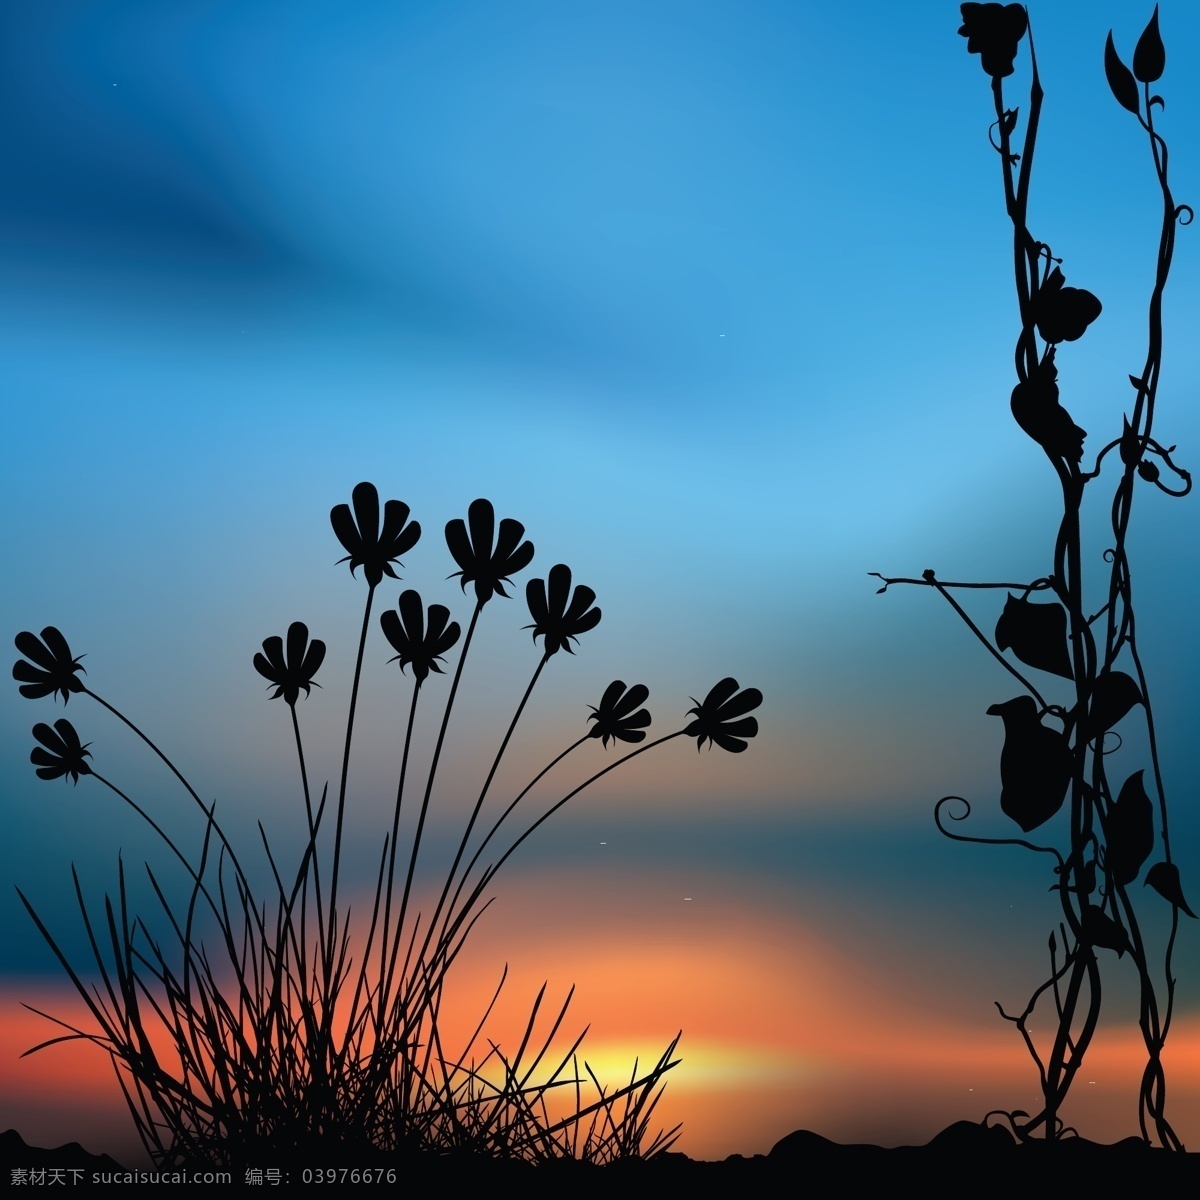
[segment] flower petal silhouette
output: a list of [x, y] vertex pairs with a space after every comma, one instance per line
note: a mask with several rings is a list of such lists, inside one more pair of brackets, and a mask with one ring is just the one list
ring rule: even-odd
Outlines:
[[289, 628], [287, 638], [287, 652], [285, 658], [282, 639], [278, 636], [268, 637], [262, 644], [264, 653], [255, 653], [253, 663], [257, 671], [277, 687], [273, 698], [283, 698], [290, 707], [297, 702], [301, 687], [308, 696], [312, 686], [321, 686], [312, 680], [323, 661], [326, 651], [326, 644], [317, 638], [308, 643], [308, 627], [302, 622], [293, 622]]
[[1026, 32], [1028, 22], [1024, 6], [1015, 3], [1004, 5], [997, 3], [962, 3], [960, 9], [963, 23], [958, 32], [960, 36], [968, 37], [968, 53], [980, 53], [983, 69], [992, 77], [1006, 77], [1012, 74], [1019, 42]]
[[76, 785], [79, 775], [93, 773], [83, 760], [90, 756], [85, 745], [81, 745], [79, 737], [70, 722], [64, 718], [56, 721], [53, 729], [45, 723], [36, 724], [33, 730], [34, 737], [46, 748], [36, 747], [30, 752], [30, 761], [37, 766], [37, 776], [48, 780], [69, 776]]
[[1102, 312], [1102, 303], [1088, 290], [1065, 286], [1065, 278], [1059, 268], [1055, 267], [1040, 288], [1034, 301], [1033, 316], [1039, 333], [1047, 343], [1056, 344], [1062, 341], [1073, 341], [1081, 338], [1087, 328]]
[[411, 509], [399, 500], [388, 500], [384, 507], [383, 528], [379, 530], [379, 499], [377, 489], [367, 481], [355, 486], [352, 495], [354, 514], [352, 518], [349, 504], [336, 505], [331, 511], [331, 524], [340, 542], [350, 552], [337, 562], [349, 561], [352, 574], [360, 564], [370, 587], [378, 586], [384, 574], [398, 580], [391, 563], [415, 546], [422, 532], [418, 522], [407, 523]]
[[643, 729], [651, 723], [651, 716], [647, 710], [639, 707], [648, 699], [648, 688], [640, 684], [634, 685], [627, 690], [624, 681], [615, 680], [607, 687], [598, 707], [592, 707], [592, 715], [586, 719], [597, 723], [589, 732], [589, 737], [600, 738], [606, 749], [610, 738], [631, 743], [641, 742], [647, 737]]
[[33, 699], [60, 692], [66, 704], [70, 693], [84, 691], [84, 684], [75, 677], [75, 672], [87, 672], [78, 664], [81, 657], [73, 658], [65, 639], [57, 628], [49, 626], [42, 629], [41, 642], [32, 632], [24, 631], [18, 634], [14, 640], [16, 648], [31, 662], [19, 661], [13, 665], [12, 676], [23, 684], [19, 689], [22, 695]]
[[1026, 382], [1018, 383], [1011, 394], [1010, 407], [1014, 418], [1025, 433], [1039, 443], [1049, 454], [1063, 458], [1069, 462], [1079, 463], [1083, 455], [1083, 444], [1088, 432], [1075, 424], [1069, 413], [1059, 402], [1059, 389], [1057, 385], [1057, 368], [1054, 362], [1055, 347], [1051, 346], [1050, 350]]
[[601, 610], [592, 606], [596, 598], [593, 590], [583, 585], [577, 586], [571, 596], [571, 571], [565, 564], [558, 564], [551, 568], [547, 583], [538, 578], [528, 582], [527, 589], [527, 601], [534, 624], [523, 628], [532, 628], [534, 641], [540, 635], [544, 637], [544, 652], [549, 656], [563, 648], [573, 654], [569, 641], [578, 640], [578, 635], [595, 627], [601, 619]]
[[468, 517], [470, 533], [468, 538], [467, 527], [461, 519], [451, 520], [446, 527], [446, 539], [449, 550], [461, 569], [449, 577], [459, 576], [464, 591], [468, 582], [474, 582], [478, 603], [484, 604], [495, 594], [507, 597], [502, 584], [509, 581], [510, 575], [525, 568], [533, 558], [534, 548], [531, 542], [521, 540], [525, 532], [523, 524], [511, 519], [502, 519], [494, 551], [492, 545], [495, 522], [493, 506], [487, 499], [477, 499], [470, 505]]
[[450, 612], [445, 606], [434, 604], [429, 607], [428, 622], [424, 618], [421, 599], [416, 590], [405, 590], [399, 599], [399, 611], [387, 610], [380, 617], [381, 626], [388, 641], [399, 653], [388, 661], [399, 659], [401, 670], [409, 663], [413, 666], [415, 680], [419, 686], [432, 671], [442, 672], [436, 662], [457, 643], [461, 629], [457, 622], [449, 622]]
[[738, 753], [746, 750], [747, 739], [757, 735], [758, 727], [756, 718], [742, 716], [761, 704], [763, 698], [759, 689], [749, 688], [739, 694], [739, 684], [731, 677], [726, 677], [711, 689], [703, 703], [692, 702], [698, 706], [688, 711], [697, 717], [685, 730], [686, 734], [697, 738], [697, 750], [708, 740], [730, 752]]

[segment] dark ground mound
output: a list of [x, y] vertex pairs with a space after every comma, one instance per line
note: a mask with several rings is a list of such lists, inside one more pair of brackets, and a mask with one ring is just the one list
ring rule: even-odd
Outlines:
[[[234, 1168], [230, 1182], [235, 1186], [328, 1184], [340, 1176], [351, 1185], [350, 1171], [369, 1169], [379, 1182], [421, 1187], [490, 1188], [500, 1194], [512, 1189], [526, 1196], [631, 1198], [675, 1194], [789, 1194], [803, 1189], [826, 1195], [832, 1188], [919, 1188], [922, 1196], [989, 1194], [1008, 1186], [1036, 1195], [1102, 1188], [1107, 1195], [1123, 1187], [1182, 1187], [1181, 1195], [1200, 1195], [1200, 1153], [1175, 1154], [1151, 1148], [1134, 1138], [1109, 1146], [1075, 1138], [1018, 1145], [1005, 1129], [962, 1121], [945, 1129], [926, 1146], [886, 1149], [871, 1145], [842, 1145], [802, 1129], [786, 1136], [767, 1155], [733, 1156], [718, 1162], [699, 1161], [674, 1153], [598, 1167], [569, 1160], [534, 1165], [462, 1156], [359, 1154], [317, 1145], [283, 1163], [266, 1156], [248, 1169]], [[90, 1186], [97, 1175], [125, 1170], [106, 1155], [91, 1156], [75, 1142], [53, 1149], [30, 1148], [13, 1129], [0, 1136], [0, 1154], [6, 1183], [20, 1182], [13, 1172], [67, 1171], [66, 1183]]]

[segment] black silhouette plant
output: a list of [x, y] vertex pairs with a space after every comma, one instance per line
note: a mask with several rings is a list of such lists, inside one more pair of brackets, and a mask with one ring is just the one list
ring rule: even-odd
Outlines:
[[638, 683], [627, 689], [623, 681], [617, 680], [610, 684], [601, 699], [600, 706], [592, 708], [592, 716], [587, 719], [597, 723], [589, 732], [589, 736], [601, 738], [606, 749], [610, 738], [637, 744], [646, 738], [644, 730], [651, 722], [650, 713], [641, 706], [649, 696], [648, 688]]
[[[965, 820], [972, 808], [962, 797], [946, 796], [935, 807], [935, 821], [944, 835], [966, 842], [1019, 845], [1052, 856], [1062, 919], [1049, 941], [1051, 976], [1035, 990], [1020, 1015], [1000, 1014], [1016, 1026], [1038, 1070], [1044, 1105], [1033, 1117], [1021, 1110], [1004, 1114], [1020, 1137], [1063, 1135], [1060, 1110], [1097, 1028], [1101, 1006], [1101, 950], [1132, 959], [1139, 981], [1139, 1027], [1148, 1054], [1138, 1096], [1142, 1138], [1176, 1150], [1184, 1148], [1166, 1116], [1162, 1052], [1172, 1020], [1175, 984], [1172, 962], [1180, 911], [1191, 916], [1171, 853], [1165, 789], [1158, 756], [1155, 723], [1136, 635], [1127, 544], [1135, 478], [1175, 497], [1191, 491], [1191, 477], [1152, 434], [1162, 357], [1162, 297], [1173, 256], [1175, 225], [1191, 223], [1192, 210], [1172, 198], [1167, 176], [1167, 145], [1154, 126], [1154, 108], [1164, 102], [1149, 89], [1166, 67], [1156, 10], [1137, 43], [1132, 71], [1121, 61], [1110, 32], [1103, 57], [1110, 90], [1146, 132], [1162, 197], [1162, 220], [1149, 314], [1149, 343], [1142, 371], [1128, 377], [1136, 395], [1120, 435], [1101, 448], [1090, 471], [1082, 467], [1085, 434], [1059, 402], [1057, 350], [1081, 337], [1103, 308], [1089, 291], [1068, 287], [1050, 248], [1027, 229], [1029, 187], [1043, 94], [1027, 15], [1020, 5], [962, 4], [963, 34], [991, 80], [1006, 209], [1013, 223], [1016, 282], [1021, 320], [1011, 410], [1020, 428], [1043, 449], [1060, 484], [1064, 504], [1049, 574], [1029, 583], [952, 583], [927, 570], [920, 580], [882, 578], [881, 592], [894, 582], [935, 587], [989, 652], [1021, 685], [1024, 693], [986, 710], [1004, 721], [1000, 808], [1028, 834], [1041, 829], [1044, 846], [1023, 839], [963, 836], [942, 823], [945, 805], [960, 804], [951, 821]], [[1102, 603], [1085, 604], [1081, 511], [1085, 488], [1100, 476], [1103, 460], [1116, 448], [1120, 459], [1111, 513], [1108, 589]], [[1134, 769], [1116, 789], [1109, 761], [1121, 743], [1113, 728], [1140, 705], [1146, 722], [1154, 799], [1147, 794], [1146, 768]], [[1150, 948], [1130, 889], [1158, 846], [1160, 859], [1147, 869], [1143, 884], [1167, 902], [1170, 922], [1161, 973], [1152, 970]], [[1012, 152], [1019, 112], [1005, 107], [1002, 85], [1027, 30], [1032, 79], [1025, 137], [1019, 153]], [[961, 588], [1011, 590], [991, 641], [950, 593]], [[1072, 682], [1072, 694], [1053, 704], [1003, 655], [1006, 650], [1023, 664]], [[1049, 1038], [1034, 1039], [1029, 1018], [1043, 997], [1054, 1003], [1054, 1021]], [[1162, 482], [1163, 468], [1180, 480], [1176, 488]], [[1053, 599], [1034, 603], [1033, 592], [1047, 592]]]
[[80, 740], [73, 726], [65, 719], [58, 719], [53, 728], [41, 722], [33, 728], [34, 737], [43, 745], [32, 749], [29, 760], [37, 766], [37, 775], [46, 780], [70, 776], [73, 783], [77, 785], [80, 774], [90, 774], [91, 770], [84, 760], [90, 756], [85, 745], [81, 745]]
[[507, 596], [502, 584], [509, 582], [509, 577], [528, 566], [534, 555], [533, 543], [521, 541], [525, 532], [523, 524], [511, 519], [502, 520], [494, 550], [492, 545], [495, 522], [493, 506], [485, 499], [478, 499], [470, 505], [468, 512], [470, 536], [462, 519], [454, 519], [446, 525], [446, 540], [452, 555], [461, 568], [450, 577], [459, 577], [464, 592], [468, 582], [474, 582], [478, 603], [482, 606], [494, 595]]
[[381, 582], [383, 575], [398, 579], [391, 564], [418, 543], [421, 531], [419, 523], [406, 524], [410, 513], [409, 507], [400, 501], [390, 500], [385, 504], [383, 528], [379, 529], [379, 500], [377, 491], [372, 484], [364, 482], [357, 485], [352, 494], [354, 513], [352, 518], [349, 505], [343, 504], [334, 507], [331, 512], [331, 520], [336, 536], [349, 553], [338, 562], [349, 561], [352, 575], [358, 566], [363, 566], [365, 578], [372, 589]]
[[388, 641], [399, 653], [388, 661], [399, 661], [401, 670], [412, 664], [415, 682], [419, 686], [432, 672], [442, 673], [438, 662], [457, 642], [461, 632], [458, 623], [449, 621], [449, 610], [441, 605], [430, 605], [427, 628], [420, 596], [416, 591], [408, 589], [399, 597], [398, 612], [389, 609], [381, 615], [381, 627]]
[[732, 678], [725, 678], [712, 688], [703, 703], [692, 702], [697, 705], [688, 712], [696, 714], [696, 720], [690, 723], [684, 733], [697, 739], [697, 751], [707, 740], [730, 752], [741, 752], [747, 748], [747, 739], [757, 735], [757, 719], [744, 715], [762, 704], [762, 695], [757, 689], [750, 688], [738, 694], [738, 682]]
[[[461, 1151], [534, 1160], [572, 1155], [599, 1162], [666, 1149], [679, 1128], [646, 1143], [649, 1122], [679, 1038], [647, 1072], [610, 1092], [583, 1063], [598, 1097], [584, 1104], [575, 1043], [545, 1080], [532, 1079], [567, 1011], [570, 993], [539, 1050], [532, 1042], [545, 988], [538, 994], [516, 1055], [506, 1059], [495, 1044], [480, 1063], [470, 1057], [483, 1025], [459, 1052], [445, 1046], [439, 1020], [449, 969], [486, 906], [485, 889], [522, 842], [574, 796], [632, 757], [685, 734], [740, 752], [758, 728], [745, 714], [762, 702], [760, 693], [727, 679], [713, 689], [690, 723], [605, 765], [544, 810], [490, 863], [481, 856], [530, 791], [571, 753], [595, 738], [640, 744], [650, 723], [646, 686], [610, 683], [581, 736], [549, 762], [497, 817], [467, 857], [490, 786], [542, 670], [554, 655], [601, 620], [591, 588], [571, 586], [571, 572], [561, 563], [527, 588], [535, 638], [543, 637], [542, 653], [489, 771], [432, 913], [410, 914], [413, 885], [450, 716], [474, 630], [483, 607], [534, 555], [518, 521], [504, 520], [493, 548], [494, 513], [486, 499], [470, 505], [470, 538], [462, 520], [447, 524], [447, 542], [465, 584], [475, 582], [477, 602], [454, 670], [404, 867], [398, 860], [401, 821], [418, 701], [459, 639], [460, 627], [441, 604], [425, 609], [417, 591], [407, 589], [379, 624], [402, 669], [412, 665], [412, 688], [390, 831], [383, 838], [378, 874], [359, 949], [352, 951], [348, 919], [337, 908], [337, 881], [353, 721], [375, 589], [420, 535], [406, 504], [387, 502], [381, 532], [377, 489], [363, 482], [330, 516], [353, 570], [362, 565], [369, 590], [350, 700], [330, 869], [324, 846], [327, 788], [313, 805], [296, 706], [302, 689], [309, 698], [327, 649], [300, 621], [264, 642], [252, 665], [289, 707], [299, 762], [308, 836], [294, 874], [285, 878], [263, 832], [271, 883], [266, 903], [242, 868], [214, 813], [175, 770], [206, 818], [199, 856], [186, 856], [149, 813], [84, 762], [92, 756], [68, 721], [37, 725], [31, 759], [44, 779], [89, 776], [108, 786], [154, 830], [187, 872], [191, 892], [182, 908], [147, 867], [170, 933], [164, 939], [130, 911], [122, 865], [117, 903], [105, 897], [105, 929], [97, 936], [77, 878], [74, 885], [102, 988], [88, 987], [22, 893], [27, 909], [88, 1007], [95, 1025], [46, 1042], [85, 1039], [109, 1053], [141, 1139], [157, 1163], [236, 1164], [320, 1152], [320, 1148]], [[169, 762], [135, 725], [76, 679], [80, 668], [59, 631], [48, 626], [41, 640], [22, 632], [15, 643], [26, 659], [13, 668], [26, 696], [84, 693], [115, 714]], [[576, 1087], [576, 1112], [551, 1119], [545, 1097], [564, 1084]]]
[[547, 584], [537, 578], [527, 584], [527, 603], [535, 623], [525, 627], [533, 629], [533, 640], [542, 635], [544, 651], [547, 656], [552, 655], [562, 648], [573, 654], [570, 641], [578, 641], [578, 635], [594, 628], [601, 620], [601, 610], [592, 606], [596, 598], [592, 589], [582, 585], [576, 587], [572, 597], [571, 592], [571, 571], [561, 563], [551, 568]]
[[263, 653], [255, 654], [253, 663], [258, 672], [277, 687], [273, 698], [284, 698], [288, 706], [295, 706], [301, 689], [309, 696], [312, 686], [321, 686], [313, 681], [313, 677], [323, 662], [326, 651], [325, 643], [316, 638], [309, 644], [307, 625], [296, 621], [289, 626], [287, 638], [287, 650], [285, 658], [282, 639], [276, 635], [263, 641]]
[[85, 691], [84, 683], [75, 677], [75, 672], [87, 673], [78, 660], [85, 656], [73, 657], [64, 637], [56, 627], [48, 626], [42, 630], [42, 641], [30, 632], [21, 632], [16, 639], [16, 648], [32, 662], [20, 661], [13, 665], [12, 676], [23, 684], [19, 689], [21, 695], [33, 699], [60, 693], [65, 706], [71, 694]]
[[1027, 28], [1027, 15], [1023, 6], [1018, 4], [980, 3], [965, 3], [961, 5], [962, 22], [959, 34], [968, 38], [968, 52], [980, 54], [984, 72], [997, 79], [1012, 75], [1019, 43]]

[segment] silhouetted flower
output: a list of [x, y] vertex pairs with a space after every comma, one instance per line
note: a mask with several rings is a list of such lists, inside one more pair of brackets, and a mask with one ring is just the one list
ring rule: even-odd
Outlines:
[[277, 636], [269, 637], [262, 643], [263, 653], [255, 653], [253, 664], [258, 672], [276, 686], [273, 698], [284, 698], [289, 707], [296, 703], [301, 687], [309, 696], [311, 686], [321, 686], [313, 682], [313, 677], [321, 665], [326, 654], [326, 644], [317, 638], [308, 643], [308, 628], [304, 623], [295, 622], [290, 625], [287, 636], [287, 649], [285, 658], [282, 639]]
[[512, 519], [502, 519], [494, 551], [492, 545], [495, 522], [493, 505], [485, 499], [477, 499], [469, 507], [470, 538], [462, 519], [451, 520], [446, 527], [446, 539], [449, 550], [461, 569], [449, 577], [461, 576], [460, 582], [464, 591], [468, 582], [474, 582], [478, 603], [485, 603], [495, 594], [507, 597], [502, 584], [509, 581], [509, 576], [525, 568], [533, 558], [534, 548], [531, 542], [521, 542], [525, 530], [522, 524]]
[[962, 3], [960, 7], [963, 23], [957, 32], [968, 39], [968, 52], [980, 54], [983, 68], [988, 75], [994, 77], [1006, 77], [1012, 75], [1019, 42], [1026, 32], [1028, 22], [1025, 10], [1021, 4], [977, 3]]
[[85, 745], [81, 745], [79, 738], [71, 723], [64, 718], [55, 722], [54, 729], [42, 722], [34, 726], [33, 735], [46, 749], [35, 747], [30, 753], [30, 761], [37, 766], [37, 774], [40, 778], [50, 780], [69, 775], [77, 785], [79, 775], [93, 773], [83, 760], [90, 756]]
[[1017, 384], [1011, 395], [1010, 407], [1016, 421], [1025, 432], [1051, 454], [1074, 463], [1081, 462], [1086, 431], [1075, 424], [1069, 413], [1060, 403], [1054, 354], [1056, 348], [1052, 346], [1046, 356], [1026, 382]]
[[15, 636], [15, 647], [32, 662], [19, 661], [13, 665], [12, 676], [23, 683], [19, 690], [22, 695], [34, 699], [61, 692], [65, 705], [71, 692], [83, 692], [84, 684], [75, 677], [75, 672], [86, 672], [79, 664], [79, 658], [73, 658], [64, 637], [57, 628], [50, 626], [42, 629], [41, 642], [32, 632], [24, 631]]
[[685, 730], [686, 734], [697, 738], [697, 750], [708, 740], [730, 752], [742, 752], [747, 748], [747, 739], [756, 736], [758, 730], [757, 719], [742, 716], [762, 704], [762, 693], [752, 687], [738, 694], [739, 684], [731, 677], [727, 677], [712, 688], [703, 703], [692, 702], [698, 706], [688, 711], [697, 717]]
[[589, 737], [602, 738], [602, 744], [607, 748], [609, 737], [632, 743], [642, 742], [647, 735], [642, 730], [651, 723], [651, 716], [647, 710], [639, 707], [648, 697], [648, 690], [644, 685], [636, 684], [627, 690], [624, 681], [616, 680], [607, 687], [599, 707], [592, 707], [592, 715], [587, 719], [597, 723], [589, 732]]
[[547, 655], [552, 655], [562, 648], [573, 654], [569, 641], [578, 640], [577, 635], [594, 628], [601, 620], [601, 610], [592, 606], [596, 598], [593, 590], [583, 585], [577, 586], [571, 597], [571, 572], [565, 564], [557, 564], [549, 571], [548, 584], [539, 579], [530, 580], [527, 586], [527, 601], [534, 624], [523, 628], [532, 628], [534, 641], [540, 635], [544, 636], [544, 650]]
[[390, 609], [381, 614], [381, 626], [388, 641], [399, 653], [388, 662], [399, 659], [401, 670], [408, 664], [413, 665], [415, 678], [418, 685], [424, 681], [430, 671], [442, 672], [436, 662], [459, 641], [460, 627], [456, 621], [448, 623], [450, 612], [445, 606], [434, 604], [430, 606], [426, 625], [419, 594], [410, 588], [399, 597], [399, 612]]
[[1056, 267], [1041, 286], [1034, 301], [1033, 316], [1039, 333], [1046, 342], [1054, 344], [1063, 341], [1073, 341], [1081, 337], [1088, 327], [1102, 312], [1102, 303], [1088, 290], [1064, 286], [1064, 277], [1060, 269]]
[[383, 529], [379, 531], [379, 499], [377, 489], [371, 483], [363, 482], [355, 487], [352, 494], [354, 513], [352, 518], [349, 505], [341, 504], [331, 509], [331, 523], [337, 537], [349, 554], [337, 562], [349, 561], [352, 574], [357, 566], [362, 565], [367, 582], [372, 587], [379, 585], [384, 574], [398, 580], [391, 564], [416, 544], [421, 532], [419, 523], [406, 524], [411, 510], [402, 501], [388, 500], [384, 507]]

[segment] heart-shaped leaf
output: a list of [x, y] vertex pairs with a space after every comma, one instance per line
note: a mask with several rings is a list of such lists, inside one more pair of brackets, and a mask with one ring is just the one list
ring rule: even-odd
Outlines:
[[1084, 726], [1084, 738], [1090, 742], [1119, 722], [1133, 706], [1142, 702], [1142, 696], [1136, 683], [1127, 673], [1105, 670], [1097, 677], [1094, 687], [1090, 711]]
[[1187, 904], [1183, 895], [1177, 866], [1173, 863], [1161, 862], [1151, 867], [1147, 874], [1144, 884], [1152, 887], [1170, 903], [1196, 920], [1196, 915]]
[[1067, 613], [1059, 603], [1036, 603], [1009, 595], [1002, 614], [997, 623], [995, 634], [996, 645], [1002, 650], [1011, 648], [1016, 657], [1025, 664], [1069, 679], [1074, 677], [1067, 645]]
[[1153, 848], [1154, 838], [1153, 809], [1144, 787], [1144, 770], [1139, 770], [1128, 777], [1111, 809], [1107, 825], [1107, 864], [1118, 884], [1127, 885], [1134, 880]]
[[1084, 938], [1093, 945], [1115, 950], [1120, 958], [1131, 947], [1127, 933], [1123, 927], [1115, 922], [1096, 906], [1088, 905], [1083, 916], [1082, 931]]

